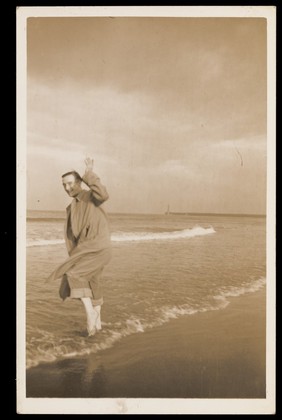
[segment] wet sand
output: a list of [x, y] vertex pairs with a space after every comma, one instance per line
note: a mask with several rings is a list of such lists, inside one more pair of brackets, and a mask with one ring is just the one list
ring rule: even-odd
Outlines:
[[28, 370], [26, 377], [27, 397], [86, 398], [266, 398], [265, 360], [266, 356], [265, 345], [266, 336], [265, 323], [265, 289], [257, 292], [230, 299], [230, 304], [224, 309], [185, 316], [171, 321], [161, 326], [142, 333], [137, 333], [123, 339], [111, 348], [83, 358], [66, 359], [51, 363], [42, 364]]

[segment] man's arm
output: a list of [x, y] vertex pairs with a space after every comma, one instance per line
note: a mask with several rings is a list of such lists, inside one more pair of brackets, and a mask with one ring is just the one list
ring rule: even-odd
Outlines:
[[98, 206], [100, 205], [109, 198], [109, 196], [105, 186], [101, 184], [100, 179], [93, 171], [93, 166], [94, 162], [93, 159], [87, 158], [85, 162], [86, 167], [84, 176], [82, 178], [84, 183], [90, 188], [95, 205]]

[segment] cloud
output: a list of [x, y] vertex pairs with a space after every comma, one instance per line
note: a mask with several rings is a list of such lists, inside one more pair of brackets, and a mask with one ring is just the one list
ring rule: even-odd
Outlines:
[[[254, 189], [258, 193], [252, 205], [262, 209], [264, 195], [266, 132], [266, 108], [265, 25], [258, 19], [137, 19], [133, 18], [55, 19], [29, 19], [28, 28], [28, 153], [29, 197], [30, 206], [39, 199], [45, 205], [63, 206], [61, 186], [57, 184], [61, 173], [71, 167], [83, 172], [83, 161], [86, 155], [94, 156], [95, 167], [111, 192], [110, 208], [117, 211], [163, 211], [172, 195], [175, 209], [184, 209], [221, 211], [221, 200], [225, 200], [226, 209], [236, 205], [243, 210], [251, 207], [246, 201]], [[243, 155], [244, 163], [242, 168], [236, 148]]]
[[233, 139], [221, 140], [212, 144], [211, 147], [216, 149], [221, 148], [226, 149], [235, 148], [235, 147], [243, 149], [248, 149], [254, 151], [266, 152], [267, 147], [267, 143], [266, 136], [259, 135], [261, 136], [255, 136], [243, 138], [237, 138]]

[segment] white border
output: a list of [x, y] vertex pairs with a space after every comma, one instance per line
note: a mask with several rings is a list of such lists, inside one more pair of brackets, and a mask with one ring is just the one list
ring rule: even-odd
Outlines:
[[26, 173], [26, 142], [27, 125], [26, 94], [27, 87], [26, 84], [26, 66], [27, 62], [26, 55], [26, 20], [18, 10], [17, 11], [17, 105], [17, 198], [17, 387], [18, 411], [20, 407], [20, 401], [22, 401], [26, 393], [25, 380], [25, 373], [26, 347], [25, 343], [26, 321], [25, 311], [26, 303], [25, 299], [26, 293]]
[[266, 319], [266, 388], [267, 396], [275, 408], [275, 398], [276, 394], [275, 383], [276, 349], [275, 351], [276, 329], [276, 251], [275, 247], [276, 227], [276, 16], [274, 12], [267, 21], [267, 243], [267, 270]]
[[[275, 129], [276, 117], [276, 8], [272, 6], [192, 6], [124, 7], [17, 7], [17, 256], [17, 410], [20, 414], [116, 414], [121, 413], [134, 414], [275, 414], [275, 338], [276, 332], [275, 317], [276, 313], [275, 266], [275, 209], [276, 199], [275, 195], [276, 175], [275, 159], [276, 155], [276, 133]], [[134, 17], [138, 16], [181, 17], [262, 17], [267, 19], [267, 108], [268, 117], [267, 132], [268, 143], [267, 154], [267, 378], [267, 395], [265, 399], [100, 399], [72, 399], [26, 398], [25, 369], [25, 297], [26, 249], [25, 245], [26, 231], [26, 96], [27, 82], [26, 59], [26, 26], [28, 17], [62, 17], [65, 16], [123, 16]]]
[[24, 19], [30, 17], [75, 17], [96, 16], [135, 17], [186, 17], [260, 17], [264, 17], [268, 19], [275, 19], [275, 12], [276, 8], [273, 6], [128, 6], [113, 6], [97, 7], [93, 6], [85, 7], [19, 7], [16, 14]]

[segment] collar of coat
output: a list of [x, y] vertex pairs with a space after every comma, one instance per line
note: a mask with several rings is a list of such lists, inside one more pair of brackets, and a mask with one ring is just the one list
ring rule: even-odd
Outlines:
[[[86, 191], [84, 190], [82, 190], [77, 196], [73, 198], [73, 200], [80, 201], [82, 200], [82, 197]], [[71, 202], [66, 208], [67, 211], [70, 211], [71, 207]]]
[[81, 191], [80, 192], [76, 197], [73, 198], [77, 201], [81, 201], [82, 197], [83, 196], [85, 191], [83, 190]]

